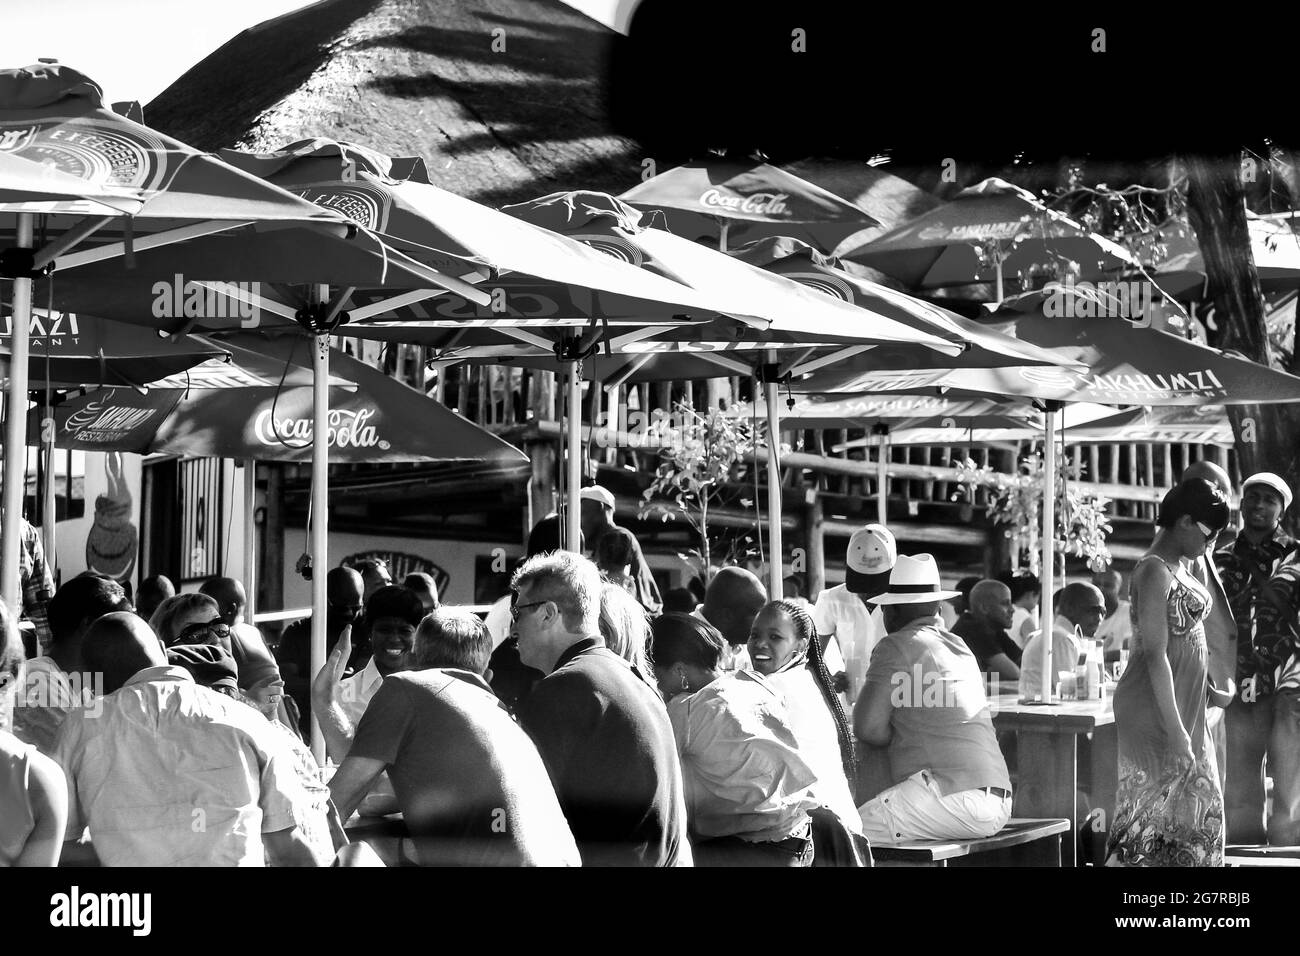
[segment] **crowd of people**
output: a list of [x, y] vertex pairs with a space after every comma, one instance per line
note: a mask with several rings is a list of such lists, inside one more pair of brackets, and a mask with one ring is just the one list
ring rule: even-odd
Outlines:
[[[872, 844], [990, 837], [1009, 821], [1017, 772], [1014, 745], [993, 729], [991, 696], [1041, 684], [1045, 640], [1060, 667], [1081, 661], [1085, 642], [1103, 641], [1106, 659], [1123, 665], [1114, 696], [1120, 767], [1106, 862], [1118, 865], [1219, 865], [1226, 842], [1299, 843], [1300, 546], [1281, 529], [1292, 491], [1278, 476], [1260, 473], [1243, 482], [1240, 533], [1221, 549], [1234, 489], [1220, 468], [1196, 463], [1161, 503], [1153, 545], [1134, 568], [1128, 591], [1115, 571], [1063, 586], [1049, 635], [1036, 626], [1040, 586], [1031, 574], [965, 579], [948, 591], [933, 556], [901, 554], [888, 527], [868, 524], [849, 539], [844, 584], [823, 590], [815, 603], [771, 596], [748, 568], [718, 569], [699, 599], [676, 590], [660, 595], [635, 537], [614, 523], [614, 497], [600, 486], [583, 490], [583, 535], [593, 557], [560, 549], [560, 517], [539, 521], [507, 595], [485, 616], [442, 604], [427, 574], [396, 583], [380, 561], [328, 571], [325, 667], [310, 672], [310, 621], [291, 623], [273, 648], [247, 620], [243, 584], [223, 576], [182, 594], [164, 577], [145, 578], [134, 598], [113, 578], [86, 572], [53, 589], [25, 540], [24, 609], [34, 647], [23, 648], [10, 610], [0, 607], [2, 693], [13, 697], [13, 732], [0, 731], [0, 864], [223, 865], [869, 866]], [[368, 841], [365, 821], [401, 820], [396, 838]], [[322, 768], [307, 743], [318, 724], [329, 760]], [[1265, 774], [1274, 782], [1266, 817]]]

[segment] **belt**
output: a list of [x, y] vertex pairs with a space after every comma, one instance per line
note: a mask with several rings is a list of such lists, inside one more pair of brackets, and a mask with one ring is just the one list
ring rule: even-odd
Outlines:
[[1000, 787], [982, 787], [977, 789], [1002, 798], [1010, 798], [1012, 795], [1011, 791]]

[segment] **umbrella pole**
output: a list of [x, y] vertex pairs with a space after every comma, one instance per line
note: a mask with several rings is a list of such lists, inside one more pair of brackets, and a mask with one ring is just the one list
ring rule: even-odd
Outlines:
[[1051, 598], [1054, 592], [1055, 550], [1055, 479], [1056, 469], [1055, 430], [1057, 403], [1048, 403], [1044, 416], [1044, 431], [1045, 441], [1043, 501], [1042, 505], [1040, 626], [1043, 663], [1040, 688], [1027, 690], [1028, 694], [1039, 693], [1044, 702], [1050, 702], [1053, 672], [1052, 647], [1054, 611]]
[[256, 498], [256, 460], [246, 458], [244, 462], [243, 477], [244, 523], [243, 560], [243, 574], [246, 591], [246, 607], [245, 618], [248, 623], [254, 623], [254, 617], [257, 611], [256, 526], [255, 516]]
[[889, 425], [879, 425], [880, 444], [878, 449], [877, 474], [877, 490], [878, 524], [887, 525], [888, 479], [888, 472], [890, 445]]
[[[33, 287], [32, 278], [14, 278], [7, 418], [5, 432], [3, 488], [3, 517], [0, 529], [2, 548], [0, 555], [0, 598], [16, 617], [22, 607], [20, 568], [22, 506], [25, 488], [26, 441], [29, 341]], [[33, 246], [35, 215], [21, 212], [17, 215], [16, 248], [30, 250]]]
[[[53, 574], [57, 574], [55, 451], [53, 443], [53, 426], [45, 426], [45, 420], [53, 421], [54, 415], [52, 406], [47, 405], [42, 421], [42, 439], [44, 459], [44, 480], [42, 488], [42, 519], [43, 543], [47, 564]], [[48, 430], [50, 441], [44, 441]]]
[[[326, 661], [326, 625], [327, 605], [326, 576], [328, 557], [328, 449], [327, 435], [329, 362], [329, 335], [317, 334], [313, 340], [313, 417], [311, 510], [312, 610], [310, 672], [314, 677]], [[313, 719], [311, 744], [313, 754], [323, 766], [326, 756], [324, 740], [319, 724]], [[327, 287], [318, 287], [315, 305], [328, 300]]]
[[783, 597], [782, 492], [781, 488], [779, 454], [778, 387], [776, 379], [776, 356], [774, 352], [767, 352], [768, 363], [763, 376], [768, 428], [767, 479], [768, 483], [769, 543], [769, 600], [776, 600]]
[[580, 362], [570, 362], [567, 404], [566, 479], [566, 543], [569, 551], [582, 554], [580, 519], [581, 511], [579, 496], [581, 484], [581, 409]]

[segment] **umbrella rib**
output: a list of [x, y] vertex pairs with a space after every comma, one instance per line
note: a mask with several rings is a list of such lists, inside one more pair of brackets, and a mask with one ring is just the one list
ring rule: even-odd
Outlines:
[[115, 217], [88, 217], [78, 224], [70, 228], [61, 236], [36, 253], [34, 257], [34, 268], [39, 271], [95, 232], [114, 221]]
[[[209, 221], [156, 233], [135, 239], [132, 244], [134, 252], [138, 252], [208, 235], [229, 231], [251, 225], [252, 221]], [[53, 261], [56, 269], [68, 269], [125, 255], [125, 242], [116, 242], [63, 256]]]
[[740, 362], [722, 356], [707, 352], [697, 353], [699, 358], [741, 375], [753, 375], [753, 368]]
[[653, 326], [648, 326], [616, 336], [608, 341], [611, 350], [617, 351], [622, 349], [626, 346], [656, 335], [661, 331], [661, 327]]
[[629, 363], [613, 378], [608, 380], [604, 386], [604, 390], [608, 393], [620, 387], [633, 375], [654, 358], [654, 353], [647, 353], [639, 356]]
[[408, 292], [362, 306], [351, 311], [351, 316], [353, 321], [363, 320], [385, 312], [392, 311], [432, 298], [446, 294], [446, 290], [441, 289], [433, 290], [426, 289]]
[[833, 363], [847, 359], [877, 347], [871, 344], [864, 344], [849, 347], [794, 367], [790, 369], [790, 374], [798, 376], [816, 370]]
[[296, 310], [290, 307], [234, 284], [211, 281], [201, 281], [194, 283], [198, 286], [233, 300], [241, 301], [293, 321], [296, 317]]
[[504, 334], [527, 344], [533, 345], [548, 351], [552, 350], [552, 343], [544, 337], [535, 334], [521, 329], [508, 326], [504, 326], [499, 330]]
[[423, 276], [431, 282], [448, 291], [453, 292], [480, 306], [489, 306], [492, 301], [491, 296], [475, 286], [453, 277], [446, 275], [415, 260], [408, 257], [402, 264], [407, 270]]

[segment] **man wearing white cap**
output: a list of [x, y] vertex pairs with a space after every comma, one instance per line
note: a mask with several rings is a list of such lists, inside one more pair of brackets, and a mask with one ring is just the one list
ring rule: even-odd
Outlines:
[[[845, 583], [823, 590], [817, 599], [812, 615], [818, 632], [824, 639], [834, 638], [848, 678], [847, 696], [850, 706], [858, 697], [872, 650], [885, 634], [882, 612], [870, 600], [887, 590], [890, 574], [897, 557], [896, 539], [884, 525], [870, 524], [851, 535], [846, 557]], [[832, 665], [835, 655], [831, 652], [827, 662], [832, 674], [838, 673]]]
[[[604, 533], [618, 527], [614, 522], [615, 498], [609, 490], [599, 485], [582, 488], [579, 496], [581, 510], [580, 521], [583, 537], [592, 554], [596, 554], [600, 538]], [[634, 596], [649, 614], [658, 614], [662, 609], [663, 602], [658, 586], [646, 562], [638, 540], [633, 534], [627, 541], [633, 559], [628, 567], [634, 586]]]
[[[1292, 844], [1300, 840], [1300, 664], [1297, 660], [1296, 623], [1300, 600], [1300, 560], [1295, 541], [1282, 528], [1282, 518], [1294, 499], [1289, 485], [1275, 473], [1260, 472], [1243, 481], [1241, 505], [1242, 528], [1235, 543], [1214, 555], [1237, 623], [1237, 692], [1225, 715], [1228, 743], [1225, 803], [1228, 843]], [[1273, 779], [1273, 810], [1265, 821], [1265, 769]]]
[[873, 747], [888, 748], [892, 785], [858, 808], [866, 835], [872, 843], [890, 844], [922, 839], [931, 840], [983, 838], [998, 832], [1010, 818], [1012, 802], [1009, 774], [995, 736], [982, 676], [975, 657], [963, 640], [942, 627], [938, 604], [958, 593], [940, 590], [938, 567], [930, 554], [899, 556], [891, 574], [888, 591], [873, 600], [882, 608], [887, 634], [873, 651], [865, 687], [854, 711], [855, 735]]

